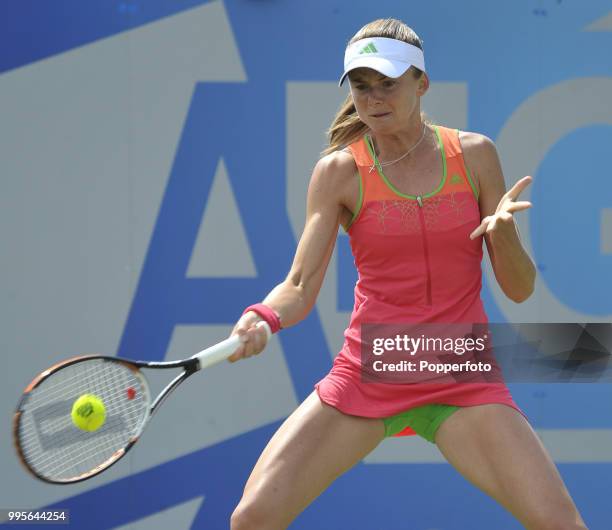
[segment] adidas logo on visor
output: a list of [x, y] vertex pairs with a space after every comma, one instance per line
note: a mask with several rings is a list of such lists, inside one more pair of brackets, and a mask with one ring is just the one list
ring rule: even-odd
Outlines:
[[369, 44], [363, 47], [359, 53], [360, 54], [374, 53], [378, 53], [378, 51], [374, 44], [375, 43], [369, 43]]

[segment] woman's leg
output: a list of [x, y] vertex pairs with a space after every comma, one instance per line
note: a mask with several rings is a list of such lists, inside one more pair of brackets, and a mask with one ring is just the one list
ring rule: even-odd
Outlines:
[[242, 498], [231, 518], [231, 530], [282, 530], [338, 477], [352, 467], [374, 449], [384, 437], [384, 427], [382, 419], [372, 419], [346, 415], [323, 403], [314, 391], [285, 421], [271, 439], [258, 460], [246, 484]]
[[440, 450], [449, 462], [469, 481], [495, 499], [508, 510], [529, 530], [564, 530], [586, 529], [585, 524], [571, 498], [552, 460], [538, 437], [524, 417], [513, 408], [499, 404], [489, 404], [462, 408], [446, 419], [437, 432], [435, 440]]

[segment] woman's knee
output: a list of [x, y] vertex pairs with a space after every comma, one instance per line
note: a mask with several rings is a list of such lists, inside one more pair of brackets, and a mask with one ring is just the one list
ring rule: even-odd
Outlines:
[[247, 501], [243, 498], [232, 514], [230, 522], [231, 526], [231, 530], [279, 530], [284, 527], [278, 519], [279, 514], [275, 512], [273, 508], [269, 506], [264, 506], [263, 503], [253, 500]]
[[534, 530], [588, 530], [584, 522], [575, 508], [571, 508], [566, 510], [557, 510], [545, 512], [541, 511], [533, 517], [527, 527]]

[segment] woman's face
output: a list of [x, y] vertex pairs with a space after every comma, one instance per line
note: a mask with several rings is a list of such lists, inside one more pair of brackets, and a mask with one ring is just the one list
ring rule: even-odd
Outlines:
[[349, 73], [350, 88], [353, 100], [359, 117], [372, 131], [389, 133], [397, 132], [409, 124], [415, 112], [420, 113], [420, 108], [417, 104], [419, 97], [425, 93], [428, 87], [427, 75], [423, 74], [420, 79], [415, 79], [410, 68], [400, 78], [390, 78], [370, 68], [358, 68]]

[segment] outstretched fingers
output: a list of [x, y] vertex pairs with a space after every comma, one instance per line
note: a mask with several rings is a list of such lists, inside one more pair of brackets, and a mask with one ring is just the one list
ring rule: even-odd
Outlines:
[[514, 201], [523, 192], [525, 188], [529, 186], [533, 180], [531, 176], [525, 176], [515, 183], [513, 187], [506, 193], [506, 197]]
[[486, 216], [488, 217], [483, 218], [480, 225], [471, 233], [469, 237], [472, 240], [480, 236], [485, 233], [490, 222], [492, 218], [491, 216]]
[[515, 202], [511, 202], [504, 210], [505, 212], [512, 213], [519, 211], [521, 211], [532, 207], [532, 203], [528, 201], [519, 201]]

